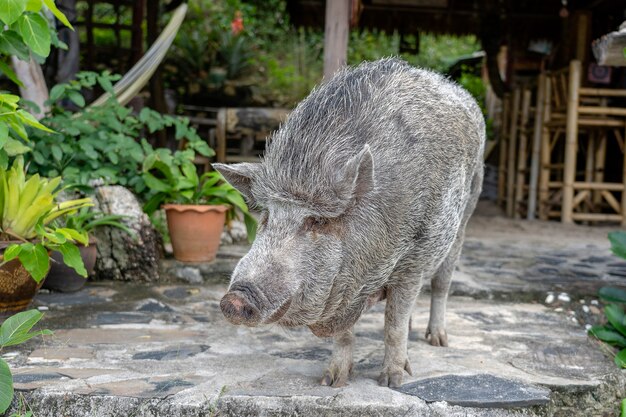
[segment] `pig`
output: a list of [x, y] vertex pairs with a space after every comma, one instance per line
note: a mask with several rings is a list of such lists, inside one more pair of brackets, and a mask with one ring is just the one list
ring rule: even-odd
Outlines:
[[460, 254], [467, 222], [474, 210], [482, 187], [485, 126], [481, 110], [469, 92], [437, 73], [412, 66], [398, 58], [388, 58], [339, 71], [300, 102], [280, 128], [271, 135], [260, 163], [212, 164], [242, 194], [250, 205], [261, 211], [256, 240], [234, 269], [229, 287], [219, 306], [230, 323], [251, 326], [273, 323], [286, 327], [307, 326], [317, 337], [333, 337], [333, 354], [320, 384], [337, 387], [347, 384], [353, 365], [354, 325], [364, 311], [376, 302], [385, 298], [384, 357], [378, 382], [380, 386], [400, 387], [405, 371], [412, 376], [407, 349], [411, 313], [423, 281], [430, 279], [432, 296], [426, 337], [433, 346], [448, 346], [445, 313], [452, 272]]

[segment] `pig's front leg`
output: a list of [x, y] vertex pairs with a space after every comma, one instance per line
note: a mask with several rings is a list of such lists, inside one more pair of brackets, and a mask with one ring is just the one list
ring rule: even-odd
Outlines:
[[411, 369], [407, 353], [407, 344], [410, 318], [415, 300], [419, 291], [419, 285], [397, 285], [387, 288], [387, 297], [385, 313], [385, 351], [382, 371], [378, 379], [379, 386], [399, 387], [402, 383], [403, 373], [405, 371], [412, 375]]
[[353, 329], [351, 329], [341, 333], [334, 337], [333, 350], [332, 356], [330, 364], [321, 381], [321, 385], [337, 387], [345, 386], [352, 371], [353, 361], [353, 350], [354, 340]]

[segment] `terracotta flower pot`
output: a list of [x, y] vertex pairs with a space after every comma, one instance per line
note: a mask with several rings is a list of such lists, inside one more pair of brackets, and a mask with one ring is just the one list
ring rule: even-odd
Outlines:
[[[0, 313], [9, 312], [18, 312], [26, 309], [33, 299], [43, 282], [37, 284], [18, 259], [13, 259], [0, 267]], [[0, 242], [0, 263], [2, 262], [4, 251], [9, 244], [22, 242]]]
[[214, 259], [220, 244], [221, 235], [224, 227], [226, 213], [230, 207], [225, 205], [189, 205], [167, 204], [163, 206], [166, 214], [174, 255], [177, 260], [187, 262], [208, 262]]
[[[81, 276], [73, 269], [64, 264], [62, 254], [54, 251], [51, 255], [51, 265], [50, 270], [42, 288], [63, 292], [74, 292], [79, 290], [85, 286], [87, 279]], [[97, 242], [94, 237], [90, 237], [88, 246], [78, 245], [82, 260], [89, 275], [93, 274], [97, 255]]]

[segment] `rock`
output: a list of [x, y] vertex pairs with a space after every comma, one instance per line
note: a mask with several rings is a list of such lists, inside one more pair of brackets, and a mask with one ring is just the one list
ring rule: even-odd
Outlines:
[[162, 252], [161, 240], [134, 194], [123, 186], [103, 186], [97, 188], [94, 198], [96, 208], [106, 214], [115, 214], [129, 216], [121, 221], [135, 232], [135, 237], [131, 236], [121, 229], [110, 227], [98, 228], [94, 234], [98, 241], [98, 256], [95, 270], [97, 279], [109, 279], [125, 281], [152, 282], [159, 280], [159, 261]]
[[550, 399], [550, 390], [548, 389], [514, 381], [487, 374], [479, 374], [477, 375], [447, 375], [422, 380], [406, 384], [398, 388], [398, 391], [421, 398], [427, 402], [445, 401], [450, 404], [468, 407], [493, 408], [502, 408], [525, 407], [535, 405], [546, 405]]
[[221, 244], [232, 244], [247, 243], [247, 233], [245, 223], [237, 219], [230, 222], [230, 224], [225, 226], [224, 230], [221, 237]]

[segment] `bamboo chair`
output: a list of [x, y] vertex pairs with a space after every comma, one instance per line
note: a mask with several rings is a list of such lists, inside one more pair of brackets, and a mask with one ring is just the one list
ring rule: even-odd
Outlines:
[[217, 113], [217, 119], [215, 132], [216, 140], [216, 160], [221, 163], [244, 162], [258, 162], [260, 157], [259, 143], [264, 142], [271, 133], [279, 128], [280, 124], [286, 120], [290, 110], [282, 108], [245, 108], [220, 108]]
[[[573, 60], [568, 68], [546, 74], [544, 89], [542, 138], [541, 145], [541, 164], [539, 183], [539, 215], [541, 219], [560, 218], [563, 223], [571, 223], [575, 221], [603, 221], [618, 222], [626, 226], [626, 164], [624, 148], [624, 132], [626, 128], [626, 107], [607, 107], [608, 99], [618, 97], [626, 97], [626, 90], [587, 88], [581, 86], [581, 61]], [[623, 155], [623, 169], [621, 182], [604, 182], [607, 141], [610, 137], [615, 138]], [[582, 149], [586, 152], [584, 169], [578, 169], [579, 141]], [[615, 192], [620, 192], [622, 196], [616, 197]]]
[[533, 116], [533, 97], [537, 95], [534, 91], [537, 86], [527, 83], [515, 88], [511, 96], [506, 96], [504, 100], [501, 127], [502, 135], [500, 139], [500, 155], [498, 193], [500, 205], [504, 207], [506, 214], [510, 217], [519, 218], [526, 214], [527, 206], [528, 180], [531, 145], [529, 141], [532, 132], [531, 123]]

